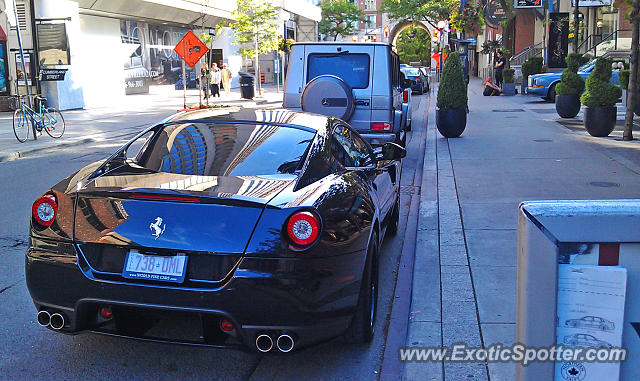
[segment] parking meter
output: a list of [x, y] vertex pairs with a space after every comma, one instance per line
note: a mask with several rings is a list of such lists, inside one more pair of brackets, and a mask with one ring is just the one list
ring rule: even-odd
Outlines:
[[468, 85], [469, 81], [469, 66], [468, 47], [472, 41], [466, 40], [452, 39], [452, 42], [456, 45], [454, 45], [459, 55], [462, 65], [463, 72], [465, 81]]

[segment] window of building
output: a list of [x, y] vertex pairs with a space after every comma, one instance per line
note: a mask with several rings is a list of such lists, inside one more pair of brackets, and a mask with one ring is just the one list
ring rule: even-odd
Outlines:
[[377, 26], [376, 23], [376, 15], [374, 14], [370, 15], [366, 15], [366, 23], [367, 27], [371, 28], [375, 28]]
[[45, 24], [36, 24], [38, 46], [39, 60], [39, 66], [60, 65], [70, 65], [70, 58], [69, 47], [65, 23], [49, 23]]
[[375, 11], [376, 9], [376, 0], [365, 0], [365, 10]]

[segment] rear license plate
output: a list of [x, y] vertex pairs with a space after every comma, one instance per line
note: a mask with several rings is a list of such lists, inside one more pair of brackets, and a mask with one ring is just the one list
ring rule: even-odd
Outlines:
[[146, 255], [132, 249], [128, 252], [123, 271], [122, 276], [126, 278], [150, 280], [173, 282], [180, 283], [184, 281], [187, 258], [186, 254], [180, 254], [173, 256], [168, 256]]

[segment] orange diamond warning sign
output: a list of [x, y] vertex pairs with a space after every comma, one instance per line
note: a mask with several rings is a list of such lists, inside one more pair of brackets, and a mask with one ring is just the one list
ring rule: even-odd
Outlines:
[[199, 61], [201, 57], [210, 50], [205, 45], [190, 29], [185, 35], [178, 43], [175, 47], [174, 50], [192, 69], [194, 65]]

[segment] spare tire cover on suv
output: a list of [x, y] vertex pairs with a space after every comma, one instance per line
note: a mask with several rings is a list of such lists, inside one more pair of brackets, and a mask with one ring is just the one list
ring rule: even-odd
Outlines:
[[304, 111], [336, 117], [348, 122], [354, 110], [354, 104], [352, 91], [349, 85], [340, 78], [332, 75], [321, 75], [308, 82], [303, 91], [301, 99], [301, 106]]

